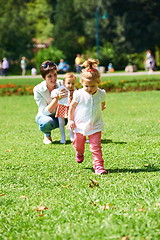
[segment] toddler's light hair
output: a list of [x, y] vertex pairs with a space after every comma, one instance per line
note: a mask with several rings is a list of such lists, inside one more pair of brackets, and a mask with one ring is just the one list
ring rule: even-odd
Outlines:
[[70, 72], [69, 72], [65, 74], [63, 78], [63, 82], [66, 82], [64, 81], [68, 78], [76, 80], [76, 77], [74, 73]]
[[97, 59], [89, 59], [85, 61], [81, 66], [86, 68], [82, 69], [81, 77], [80, 78], [80, 82], [83, 83], [83, 80], [92, 81], [97, 82], [99, 85], [100, 81], [100, 73], [97, 68], [98, 64], [99, 64], [99, 60]]

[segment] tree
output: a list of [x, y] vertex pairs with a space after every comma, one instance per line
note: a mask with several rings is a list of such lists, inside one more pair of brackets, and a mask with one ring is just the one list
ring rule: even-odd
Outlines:
[[[124, 1], [120, 0], [49, 0], [0, 0], [1, 7], [0, 10], [0, 19], [1, 23], [0, 28], [0, 50], [1, 54], [0, 59], [4, 56], [14, 59], [18, 59], [22, 54], [29, 58], [31, 58], [33, 54], [33, 44], [32, 39], [35, 38], [42, 44], [47, 38], [53, 39], [52, 45], [62, 51], [71, 65], [77, 53], [82, 53], [95, 51], [96, 43], [96, 35], [97, 31], [96, 26], [96, 9], [98, 9], [98, 21], [99, 25], [98, 32], [100, 49], [103, 51], [108, 52], [106, 48], [107, 43], [111, 43], [114, 53], [114, 59], [118, 59], [122, 56], [129, 54], [139, 53], [149, 49], [154, 50], [154, 48], [160, 49], [160, 45], [159, 41], [160, 37], [160, 33], [159, 29], [160, 19], [159, 11], [160, 7], [160, 0], [126, 0], [124, 4]], [[103, 17], [104, 13], [107, 18]], [[94, 52], [91, 56], [95, 56]]]
[[160, 3], [158, 0], [127, 0], [124, 5], [124, 1], [120, 0], [118, 1], [114, 0], [111, 1], [110, 10], [112, 21], [110, 21], [110, 29], [112, 28], [111, 34], [112, 38], [112, 42], [114, 43], [115, 47], [124, 52], [132, 53], [135, 52], [139, 52], [143, 51], [148, 48], [153, 50], [156, 44], [158, 44], [160, 36], [160, 32], [158, 31], [159, 27], [160, 17], [159, 13]]
[[31, 41], [31, 31], [28, 25], [26, 18], [26, 3], [29, 1], [21, 0], [16, 0], [18, 1], [10, 0], [0, 0], [1, 7], [0, 10], [0, 23], [1, 21], [0, 28], [0, 48], [1, 58], [5, 56], [11, 59], [16, 59], [21, 55], [31, 56], [31, 49], [32, 48]]
[[75, 57], [76, 53], [81, 53], [82, 49], [81, 43], [80, 40], [81, 36], [83, 36], [82, 31], [83, 33], [83, 27], [82, 20], [78, 18], [78, 12], [75, 11], [74, 5], [72, 0], [64, 0], [62, 1], [57, 1], [57, 4], [55, 10], [54, 23], [55, 21], [54, 36], [54, 43], [56, 47], [62, 50], [67, 57], [67, 61], [70, 63], [72, 62], [73, 64], [73, 58]]
[[27, 20], [32, 30], [34, 37], [35, 38], [41, 43], [45, 42], [48, 38], [53, 38], [53, 30], [54, 26], [51, 22], [52, 9], [51, 7], [46, 0], [32, 0], [34, 1], [29, 1], [27, 5]]

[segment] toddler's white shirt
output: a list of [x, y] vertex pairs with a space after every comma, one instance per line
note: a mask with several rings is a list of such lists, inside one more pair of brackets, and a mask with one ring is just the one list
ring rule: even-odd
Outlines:
[[[58, 103], [65, 106], [69, 106], [70, 104], [69, 93], [71, 92], [63, 85], [61, 86], [57, 89], [55, 89], [51, 92], [51, 96], [53, 99], [56, 95], [57, 97], [58, 92], [62, 89], [63, 89], [67, 90], [68, 94], [67, 97], [63, 98], [58, 101]], [[76, 90], [75, 88], [74, 91]]]
[[92, 95], [88, 93], [82, 88], [73, 93], [73, 100], [78, 104], [75, 110], [74, 117], [74, 119], [76, 127], [74, 131], [77, 133], [80, 133], [86, 136], [90, 135], [103, 130], [104, 124], [102, 118], [102, 102], [105, 102], [106, 93], [105, 90], [98, 89], [96, 93]]

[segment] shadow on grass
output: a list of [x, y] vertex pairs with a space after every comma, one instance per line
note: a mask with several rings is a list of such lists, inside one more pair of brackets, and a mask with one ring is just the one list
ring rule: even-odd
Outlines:
[[157, 168], [151, 165], [148, 166], [144, 168], [131, 169], [127, 168], [117, 169], [119, 168], [115, 169], [108, 169], [109, 173], [123, 173], [128, 172], [132, 173], [147, 172], [159, 172], [160, 170], [160, 168]]
[[[126, 168], [118, 169], [120, 168], [112, 169], [105, 169], [110, 173], [127, 173], [125, 172], [132, 173], [147, 172], [159, 172], [160, 170], [160, 168], [158, 168], [152, 165], [148, 165], [147, 167], [143, 168], [132, 169]], [[92, 170], [90, 171], [94, 172], [94, 169], [92, 168], [87, 167], [83, 169]]]
[[[101, 143], [106, 144], [110, 143], [117, 144], [127, 144], [127, 142], [114, 142], [110, 139], [102, 139]], [[60, 141], [53, 141], [53, 144], [61, 144]], [[67, 140], [65, 144], [71, 144], [71, 141], [69, 140]]]
[[70, 140], [67, 140], [65, 144], [60, 143], [60, 141], [53, 141], [52, 144], [67, 145], [72, 143], [71, 142]]
[[101, 143], [106, 144], [110, 143], [117, 144], [127, 144], [127, 142], [115, 142], [110, 139], [102, 139]]

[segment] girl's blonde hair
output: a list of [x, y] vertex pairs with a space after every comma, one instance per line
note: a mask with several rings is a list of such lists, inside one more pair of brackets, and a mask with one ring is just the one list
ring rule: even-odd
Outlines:
[[80, 76], [80, 81], [82, 84], [83, 80], [91, 81], [94, 81], [98, 83], [100, 83], [100, 73], [97, 68], [98, 64], [99, 64], [99, 60], [97, 59], [89, 59], [85, 61], [81, 66], [86, 68], [82, 69], [81, 78]]
[[76, 77], [74, 73], [70, 72], [69, 72], [65, 74], [63, 80], [64, 83], [66, 79], [69, 78], [76, 80]]

